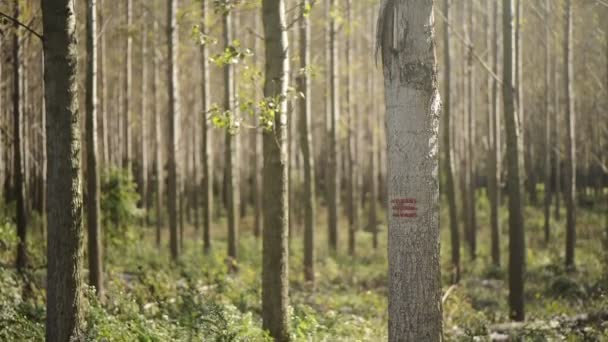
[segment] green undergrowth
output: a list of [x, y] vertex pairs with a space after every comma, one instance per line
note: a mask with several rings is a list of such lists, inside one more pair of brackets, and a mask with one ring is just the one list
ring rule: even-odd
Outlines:
[[[85, 291], [85, 333], [89, 341], [271, 341], [261, 327], [261, 241], [252, 236], [251, 216], [243, 219], [240, 235], [238, 271], [231, 274], [226, 261], [225, 218], [216, 219], [213, 228], [212, 251], [205, 255], [200, 240], [201, 232], [187, 224], [182, 255], [177, 262], [170, 262], [165, 228], [161, 249], [154, 244], [154, 227], [146, 228], [134, 224], [114, 230], [105, 244], [106, 293], [102, 300], [97, 300], [90, 288]], [[357, 236], [357, 256], [348, 256], [345, 249], [347, 236], [346, 220], [342, 220], [339, 251], [335, 256], [327, 250], [323, 210], [317, 226], [317, 249], [316, 284], [309, 284], [303, 280], [301, 227], [296, 225], [290, 247], [290, 322], [294, 341], [381, 341], [387, 339], [387, 287], [386, 226], [381, 224], [379, 250], [371, 248], [371, 234], [362, 227]], [[526, 207], [526, 241], [527, 245], [526, 302], [527, 325], [512, 331], [511, 336], [533, 341], [557, 340], [578, 341], [601, 341], [608, 332], [608, 324], [597, 322], [580, 326], [563, 323], [576, 315], [608, 310], [605, 253], [602, 244], [604, 230], [603, 207], [579, 209], [577, 232], [577, 270], [569, 273], [563, 268], [564, 214], [561, 221], [552, 220], [550, 243], [544, 242], [542, 206]], [[488, 203], [481, 193], [477, 204], [479, 229], [477, 258], [472, 261], [465, 243], [462, 247], [462, 278], [459, 285], [451, 289], [443, 304], [445, 339], [451, 341], [485, 341], [496, 324], [508, 322], [508, 238], [506, 209], [501, 207], [501, 266], [490, 266], [489, 246]], [[8, 219], [0, 218], [0, 341], [39, 341], [44, 339], [45, 295], [44, 243], [35, 229], [28, 245], [31, 268], [23, 275], [18, 275], [12, 266], [16, 242], [14, 225]], [[445, 291], [449, 289], [450, 249], [446, 206], [442, 206], [442, 275]]]

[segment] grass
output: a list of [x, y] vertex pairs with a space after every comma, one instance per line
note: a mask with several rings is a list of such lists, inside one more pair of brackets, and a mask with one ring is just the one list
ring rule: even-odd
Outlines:
[[[226, 262], [226, 222], [222, 217], [214, 223], [212, 252], [204, 256], [199, 232], [188, 226], [182, 256], [176, 265], [169, 261], [166, 231], [163, 236], [163, 248], [155, 248], [153, 228], [132, 227], [123, 232], [122, 238], [112, 243], [106, 252], [107, 295], [104, 302], [99, 302], [87, 291], [86, 333], [89, 340], [130, 341], [206, 340], [213, 341], [264, 341], [270, 339], [261, 328], [261, 243], [252, 236], [252, 217], [246, 216], [241, 223], [238, 274], [229, 274]], [[327, 250], [325, 211], [320, 209], [317, 225], [317, 246], [316, 285], [303, 281], [301, 227], [296, 225], [290, 246], [290, 269], [291, 331], [295, 341], [379, 341], [387, 339], [386, 225], [381, 221], [379, 249], [371, 248], [371, 234], [360, 229], [357, 236], [357, 256], [346, 256], [346, 219], [341, 220], [338, 255], [333, 258]], [[568, 273], [563, 268], [564, 222], [551, 221], [552, 239], [548, 245], [544, 244], [542, 207], [528, 206], [525, 211], [527, 254], [526, 290], [526, 311], [528, 321], [549, 322], [563, 316], [593, 312], [608, 308], [605, 256], [601, 238], [604, 231], [604, 208], [582, 208], [578, 211], [577, 240], [577, 271]], [[466, 248], [462, 246], [463, 271], [461, 283], [444, 302], [444, 329], [447, 340], [473, 341], [474, 335], [486, 341], [491, 324], [508, 322], [507, 287], [507, 214], [504, 206], [500, 212], [502, 267], [490, 267], [488, 209], [484, 195], [480, 193], [478, 203], [478, 254], [475, 261], [471, 261]], [[4, 266], [0, 270], [0, 340], [44, 340], [44, 268], [31, 269], [26, 278], [19, 277], [8, 265], [13, 262], [14, 226], [6, 220], [0, 227], [0, 260]], [[519, 332], [520, 336], [539, 341], [563, 338], [571, 341], [600, 340], [608, 333], [608, 324], [585, 327], [550, 329], [532, 326]], [[446, 206], [442, 206], [442, 272], [445, 291], [448, 287], [450, 260]], [[40, 234], [34, 231], [29, 248], [33, 265], [45, 265]]]

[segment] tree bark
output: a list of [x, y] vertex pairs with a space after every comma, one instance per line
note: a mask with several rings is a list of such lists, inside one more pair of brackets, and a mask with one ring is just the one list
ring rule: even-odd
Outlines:
[[168, 148], [167, 152], [168, 162], [168, 201], [170, 236], [170, 246], [171, 256], [174, 261], [178, 259], [179, 253], [178, 228], [178, 202], [177, 193], [180, 183], [179, 179], [180, 161], [178, 157], [179, 153], [180, 111], [179, 101], [178, 60], [178, 23], [176, 19], [176, 14], [178, 6], [178, 0], [167, 0], [167, 9], [168, 13], [167, 22], [167, 36], [168, 52], [169, 58], [167, 64], [167, 68], [169, 103], [169, 113]]
[[[552, 196], [551, 181], [551, 162], [552, 148], [551, 133], [552, 135], [551, 118], [552, 114], [551, 109], [551, 53], [552, 35], [550, 22], [549, 18], [545, 18], [545, 77], [544, 92], [545, 100], [544, 104], [545, 118], [545, 123], [544, 176], [544, 235], [545, 243], [549, 243], [551, 230], [550, 228], [551, 212], [550, 214]], [[545, 13], [550, 16], [551, 10], [551, 0], [545, 0]]]
[[84, 339], [83, 332], [84, 319], [82, 309], [81, 261], [83, 236], [82, 223], [82, 205], [80, 156], [81, 152], [77, 92], [77, 57], [76, 20], [74, 1], [67, 0], [41, 1], [44, 36], [45, 73], [44, 80], [46, 101], [47, 123], [46, 127], [48, 139], [46, 147], [48, 156], [48, 194], [53, 197], [48, 202], [48, 245], [46, 341], [63, 341]]
[[[368, 123], [371, 141], [369, 153], [370, 162], [368, 180], [370, 188], [369, 199], [368, 222], [368, 229], [372, 234], [372, 240], [373, 248], [377, 250], [378, 244], [378, 216], [377, 212], [378, 196], [378, 145], [377, 110], [374, 101], [375, 87], [374, 66], [370, 64], [369, 69], [367, 88], [368, 86], [368, 92], [371, 96], [369, 108]], [[371, 29], [372, 38], [375, 32], [374, 17], [374, 7], [369, 7], [369, 16]], [[373, 38], [369, 39], [371, 43], [370, 50], [373, 50]]]
[[[23, 80], [22, 76], [23, 72], [21, 61], [22, 54], [19, 31], [19, 27], [15, 22], [13, 37], [13, 64], [14, 68], [13, 85], [13, 157], [14, 187], [16, 206], [16, 220], [18, 241], [16, 259], [16, 267], [19, 272], [23, 272], [27, 264], [27, 221], [25, 198], [24, 161], [22, 136], [23, 112], [22, 100]], [[19, 18], [20, 14], [20, 6], [17, 1], [14, 6], [14, 18]]]
[[97, 39], [96, 0], [88, 0], [87, 13], [87, 57], [86, 98], [86, 117], [85, 124], [86, 128], [87, 174], [87, 217], [88, 239], [89, 283], [91, 286], [95, 287], [97, 295], [101, 298], [104, 292], [103, 281], [102, 247], [101, 238], [100, 213], [100, 195], [99, 190], [100, 182], [98, 170], [97, 120]]
[[[202, 93], [203, 108], [202, 133], [202, 176], [203, 208], [203, 248], [207, 254], [211, 248], [211, 241], [210, 236], [212, 219], [213, 201], [213, 175], [211, 142], [209, 122], [207, 118], [210, 107], [210, 87], [209, 52], [208, 44], [202, 44], [201, 47]], [[206, 22], [209, 14], [207, 1], [203, 0], [201, 3], [202, 16], [201, 23], [201, 32], [206, 34], [207, 30]]]
[[[489, 176], [490, 215], [491, 235], [491, 247], [492, 263], [496, 266], [501, 265], [500, 246], [500, 222], [499, 218], [500, 198], [501, 152], [500, 146], [501, 142], [499, 106], [500, 106], [498, 95], [498, 82], [493, 77], [489, 77], [491, 93], [490, 103], [489, 132], [490, 137]], [[492, 68], [495, 74], [498, 74], [498, 54], [499, 46], [498, 23], [499, 16], [498, 15], [498, 0], [491, 0], [492, 14], [488, 13], [491, 18], [492, 33], [488, 42], [492, 50]]]
[[456, 200], [456, 195], [453, 164], [453, 149], [451, 143], [450, 129], [451, 125], [451, 53], [450, 36], [448, 28], [448, 24], [450, 19], [450, 0], [444, 0], [444, 14], [446, 19], [446, 23], [444, 27], [444, 48], [445, 96], [443, 105], [444, 123], [443, 138], [445, 158], [444, 158], [446, 177], [446, 192], [448, 199], [449, 222], [450, 226], [452, 274], [452, 283], [458, 283], [460, 279], [460, 237], [459, 233]]
[[[156, 172], [156, 201], [155, 205], [156, 215], [156, 234], [155, 239], [157, 248], [160, 248], [161, 242], [161, 230], [163, 223], [163, 213], [162, 209], [163, 205], [164, 177], [164, 172], [162, 151], [163, 147], [162, 130], [162, 125], [158, 92], [160, 88], [159, 71], [159, 58], [157, 49], [153, 47], [153, 58], [152, 56], [153, 66], [152, 74], [153, 82], [152, 87], [153, 99], [152, 103], [154, 107], [152, 111], [154, 116], [154, 124], [155, 132], [154, 136], [155, 156], [154, 165]], [[154, 19], [153, 28], [153, 36], [158, 38], [158, 20]]]
[[572, 41], [573, 37], [572, 12], [572, 4], [571, 0], [566, 0], [565, 20], [564, 53], [564, 74], [565, 80], [564, 84], [567, 127], [566, 146], [566, 207], [567, 211], [566, 224], [566, 251], [565, 264], [567, 269], [575, 269], [576, 214], [576, 156], [575, 123], [575, 110], [573, 82], [574, 78]]
[[[312, 122], [312, 95], [311, 80], [309, 74], [309, 70], [311, 63], [310, 43], [311, 39], [311, 29], [309, 16], [302, 15], [300, 19], [300, 67], [303, 72], [298, 76], [298, 90], [304, 96], [299, 99], [300, 127], [300, 139], [303, 158], [304, 174], [304, 196], [303, 200], [304, 212], [304, 274], [306, 281], [314, 282], [315, 278], [314, 266], [315, 260], [315, 252], [314, 248], [316, 208], [315, 193], [315, 169], [312, 142], [312, 134], [311, 130]], [[307, 6], [311, 6], [311, 2], [308, 0], [301, 1], [300, 8], [303, 14], [306, 10]]]
[[474, 8], [473, 0], [468, 0], [468, 9], [467, 18], [468, 22], [467, 39], [469, 45], [467, 49], [467, 62], [466, 73], [467, 95], [468, 99], [467, 104], [467, 148], [468, 152], [466, 181], [467, 187], [465, 190], [467, 193], [468, 211], [467, 216], [467, 230], [469, 234], [469, 245], [471, 257], [474, 261], [477, 254], [477, 233], [476, 210], [476, 193], [475, 150], [476, 139], [475, 138], [475, 126], [476, 115], [475, 111], [476, 99], [476, 89], [474, 59], [473, 53], [474, 37], [474, 27], [475, 23], [473, 14]]
[[345, 95], [345, 101], [347, 109], [348, 128], [347, 143], [348, 169], [347, 179], [348, 201], [347, 205], [348, 209], [349, 229], [348, 247], [349, 255], [355, 255], [356, 240], [356, 236], [359, 218], [358, 205], [358, 190], [357, 183], [359, 168], [358, 160], [355, 147], [356, 141], [357, 127], [355, 123], [358, 115], [355, 111], [355, 106], [352, 102], [353, 82], [353, 60], [352, 56], [353, 34], [352, 29], [353, 25], [352, 10], [352, 0], [347, 0], [346, 7], [346, 22], [350, 26], [345, 44], [345, 59], [347, 71], [346, 76], [347, 77]]
[[132, 152], [131, 117], [131, 108], [132, 86], [132, 34], [131, 32], [133, 24], [133, 19], [132, 0], [126, 0], [126, 22], [127, 38], [126, 42], [125, 59], [124, 97], [123, 99], [124, 103], [124, 120], [123, 124], [124, 134], [124, 142], [123, 168], [127, 169], [130, 174], [132, 171]]
[[382, 57], [385, 82], [388, 171], [388, 200], [389, 310], [389, 341], [442, 341], [442, 320], [439, 254], [439, 186], [438, 163], [438, 135], [441, 101], [437, 87], [433, 24], [433, 0], [390, 0], [382, 3], [378, 24], [378, 42]]
[[[147, 97], [148, 75], [147, 67], [148, 55], [147, 49], [148, 41], [148, 30], [142, 26], [141, 49], [141, 106], [141, 134], [140, 132], [141, 138], [140, 144], [141, 148], [141, 162], [140, 169], [141, 185], [140, 194], [142, 207], [144, 211], [144, 226], [148, 226], [149, 222], [148, 179], [148, 118]], [[147, 11], [144, 9], [142, 13], [142, 22], [147, 26]]]
[[522, 160], [522, 149], [521, 132], [518, 127], [519, 123], [515, 102], [515, 90], [518, 86], [514, 84], [513, 23], [513, 11], [512, 0], [503, 0], [503, 64], [503, 90], [504, 116], [506, 129], [507, 149], [509, 213], [509, 295], [510, 317], [517, 321], [523, 321], [525, 317], [524, 308], [524, 291], [525, 245], [523, 210], [522, 205], [523, 201]]
[[[288, 155], [286, 140], [287, 136], [286, 126], [287, 120], [287, 102], [282, 98], [274, 116], [274, 122], [273, 129], [264, 131], [263, 139], [264, 159], [264, 209], [262, 289], [262, 308], [263, 328], [269, 331], [271, 336], [277, 341], [290, 341], [288, 314], [288, 183], [287, 175]], [[286, 95], [288, 88], [289, 64], [285, 12], [285, 4], [283, 0], [263, 0], [262, 5], [266, 52], [264, 95], [268, 99]]]
[[[328, 241], [331, 252], [336, 252], [338, 243], [338, 210], [340, 198], [340, 180], [339, 157], [339, 152], [338, 129], [340, 112], [339, 87], [339, 72], [338, 49], [337, 37], [338, 27], [335, 17], [330, 15], [330, 48], [330, 71], [328, 74], [330, 78], [331, 114], [328, 167], [329, 171], [328, 188], [329, 186], [328, 229]], [[336, 0], [329, 0], [330, 6], [330, 11], [336, 7]]]
[[[228, 127], [226, 131], [225, 140], [226, 144], [225, 159], [227, 177], [226, 181], [227, 201], [228, 231], [228, 257], [232, 259], [232, 263], [236, 261], [238, 257], [238, 232], [240, 216], [239, 214], [240, 200], [238, 152], [239, 151], [238, 138], [234, 132], [232, 132], [232, 127]], [[224, 109], [229, 112], [232, 116], [231, 120], [238, 121], [235, 102], [235, 83], [234, 66], [229, 63], [224, 66]], [[233, 37], [232, 13], [226, 12], [223, 19], [224, 31], [224, 45], [226, 49], [232, 45]]]

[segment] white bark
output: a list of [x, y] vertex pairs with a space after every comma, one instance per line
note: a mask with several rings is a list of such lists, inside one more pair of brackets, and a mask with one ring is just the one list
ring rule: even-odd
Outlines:
[[434, 45], [433, 0], [385, 0], [381, 9], [378, 29], [378, 39], [384, 66], [386, 105], [386, 125], [388, 152], [388, 209], [389, 234], [388, 238], [389, 268], [389, 341], [441, 341], [441, 298], [439, 256], [439, 214], [438, 145], [439, 113], [441, 104], [437, 87]]

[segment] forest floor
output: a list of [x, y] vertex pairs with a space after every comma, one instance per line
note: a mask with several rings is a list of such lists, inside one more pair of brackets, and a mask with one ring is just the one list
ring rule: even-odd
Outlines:
[[[251, 235], [251, 217], [245, 217], [241, 228], [238, 273], [230, 274], [225, 261], [225, 220], [214, 222], [213, 248], [209, 256], [202, 253], [201, 233], [187, 226], [182, 257], [177, 264], [170, 263], [166, 235], [161, 251], [155, 247], [153, 228], [132, 227], [106, 237], [106, 300], [98, 302], [89, 290], [86, 294], [86, 333], [89, 341], [264, 341], [269, 339], [261, 329], [261, 242]], [[449, 233], [447, 227], [446, 206], [442, 206], [442, 274], [444, 290], [449, 292], [443, 304], [445, 340], [488, 340], [492, 337], [522, 336], [529, 340], [603, 341], [608, 335], [607, 321], [594, 315], [608, 309], [608, 294], [606, 252], [602, 244], [605, 223], [603, 213], [606, 208], [579, 208], [577, 231], [577, 271], [565, 272], [563, 265], [565, 211], [560, 222], [552, 221], [552, 238], [548, 245], [544, 244], [542, 207], [526, 207], [527, 266], [525, 292], [528, 325], [496, 325], [508, 322], [508, 287], [506, 270], [508, 239], [506, 207], [501, 209], [501, 245], [503, 267], [490, 267], [488, 209], [484, 196], [480, 193], [478, 206], [479, 246], [477, 259], [472, 262], [465, 245], [462, 250], [463, 269], [461, 284], [450, 288]], [[381, 224], [380, 247], [375, 251], [371, 246], [371, 234], [362, 230], [357, 235], [357, 256], [351, 257], [346, 254], [346, 220], [342, 220], [338, 257], [330, 257], [327, 251], [324, 211], [320, 209], [317, 233], [318, 258], [315, 287], [303, 280], [301, 231], [297, 227], [291, 242], [290, 271], [291, 327], [295, 341], [382, 341], [387, 339], [387, 268], [385, 224]], [[44, 341], [44, 295], [45, 263], [41, 233], [35, 229], [29, 245], [31, 268], [25, 277], [17, 275], [12, 266], [15, 242], [13, 225], [4, 218], [0, 232], [0, 341]]]

